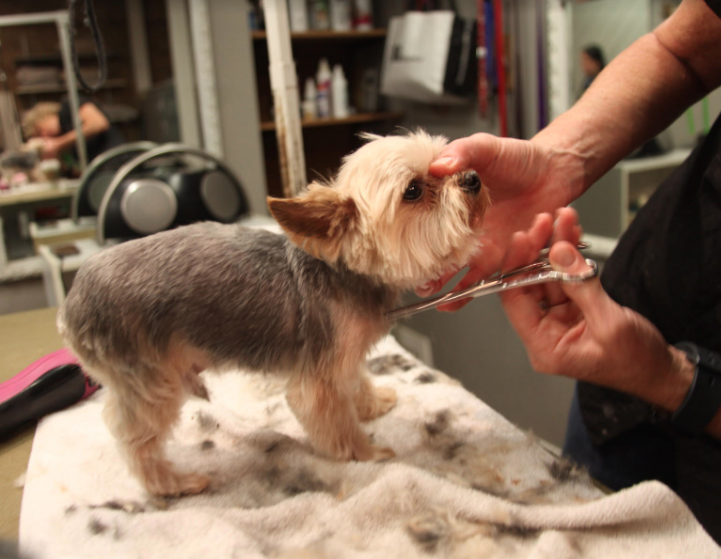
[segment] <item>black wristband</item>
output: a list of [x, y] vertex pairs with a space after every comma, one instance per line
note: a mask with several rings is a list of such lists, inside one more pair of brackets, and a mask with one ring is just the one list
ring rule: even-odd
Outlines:
[[695, 366], [695, 373], [690, 389], [681, 405], [672, 416], [671, 420], [673, 424], [692, 432], [702, 432], [710, 422], [721, 407], [721, 356], [689, 342], [682, 342], [674, 346], [685, 352], [688, 358]]

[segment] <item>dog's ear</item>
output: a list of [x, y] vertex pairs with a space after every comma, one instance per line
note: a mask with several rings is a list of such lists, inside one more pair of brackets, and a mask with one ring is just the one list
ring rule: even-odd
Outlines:
[[292, 199], [283, 199], [268, 197], [268, 205], [271, 213], [293, 242], [314, 256], [334, 261], [338, 258], [343, 238], [357, 223], [358, 211], [353, 199], [341, 196], [333, 188], [312, 184], [307, 193]]

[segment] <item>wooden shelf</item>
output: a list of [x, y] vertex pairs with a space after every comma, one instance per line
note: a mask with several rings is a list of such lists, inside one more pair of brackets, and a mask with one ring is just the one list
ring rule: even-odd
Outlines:
[[[38, 54], [18, 57], [14, 59], [15, 66], [22, 65], [63, 65], [63, 60], [61, 54], [57, 53], [50, 53], [46, 54]], [[93, 61], [97, 60], [97, 54], [94, 52], [81, 52], [77, 54], [80, 61], [87, 60]], [[122, 58], [121, 54], [113, 52], [114, 53], [106, 53], [106, 58], [111, 59]]]
[[[324, 119], [302, 120], [301, 123], [303, 128], [308, 128], [330, 126], [337, 126], [354, 124], [368, 122], [373, 122], [389, 120], [400, 120], [404, 114], [395, 112], [382, 112], [380, 113], [360, 113], [341, 119], [328, 118]], [[276, 127], [274, 121], [265, 121], [260, 124], [261, 131], [274, 131]]]
[[[385, 37], [387, 33], [387, 29], [374, 29], [367, 31], [321, 31], [291, 32], [291, 40], [361, 40], [366, 39], [381, 38]], [[255, 40], [266, 40], [266, 31], [252, 31], [252, 38]]]
[[[67, 92], [67, 87], [65, 83], [54, 85], [35, 85], [17, 86], [16, 93], [22, 95], [36, 94], [53, 93], [62, 93]], [[107, 80], [101, 89], [122, 88], [127, 85], [127, 80], [120, 78]]]

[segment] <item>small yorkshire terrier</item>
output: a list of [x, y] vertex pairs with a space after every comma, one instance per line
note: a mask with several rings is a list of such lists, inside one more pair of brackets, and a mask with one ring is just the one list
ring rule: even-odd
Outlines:
[[383, 315], [396, 306], [401, 292], [429, 282], [451, 267], [463, 267], [478, 248], [478, 237], [489, 198], [475, 171], [437, 179], [427, 171], [448, 140], [420, 131], [403, 136], [364, 136], [368, 143], [346, 158], [331, 185], [311, 184], [308, 191], [293, 199], [268, 199], [270, 211], [288, 236], [240, 226], [204, 222], [167, 231], [106, 249], [84, 263], [57, 318], [59, 330], [88, 373], [107, 388], [104, 417], [130, 468], [151, 495], [172, 495], [200, 493], [211, 481], [206, 475], [178, 472], [164, 457], [164, 444], [187, 395], [209, 398], [200, 373], [207, 369], [220, 371], [240, 368], [289, 375], [286, 399], [316, 450], [339, 460], [379, 460], [395, 456], [391, 449], [374, 446], [359, 424], [387, 413], [396, 403], [396, 394], [391, 388], [374, 388], [365, 371], [365, 354], [392, 326]]

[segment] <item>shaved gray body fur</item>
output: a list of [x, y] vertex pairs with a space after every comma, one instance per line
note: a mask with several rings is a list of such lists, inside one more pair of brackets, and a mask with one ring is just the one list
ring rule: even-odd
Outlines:
[[283, 235], [239, 226], [205, 222], [176, 229], [118, 245], [93, 256], [80, 269], [61, 312], [65, 330], [73, 333], [73, 346], [85, 348], [83, 358], [93, 364], [107, 359], [132, 367], [153, 364], [138, 362], [148, 345], [164, 355], [172, 339], [179, 338], [206, 352], [215, 367], [236, 367], [275, 372], [297, 370], [300, 363], [312, 368], [324, 353], [332, 349], [337, 333], [330, 304], [336, 303], [375, 320], [396, 304], [398, 292], [367, 277], [349, 271], [341, 264], [333, 267], [296, 247]]

